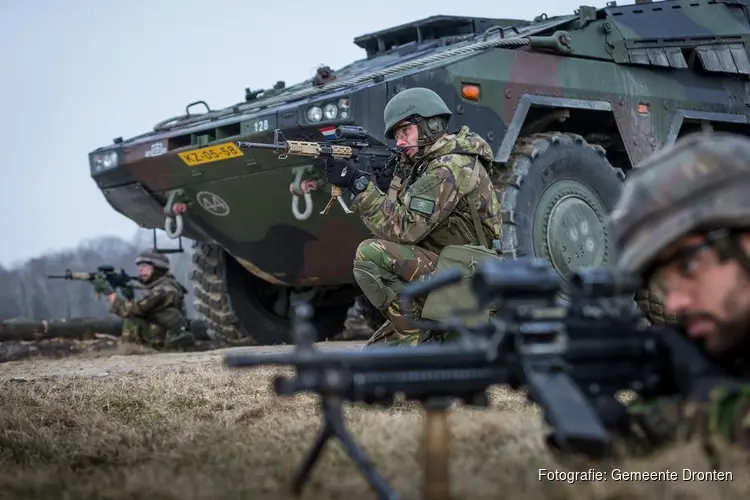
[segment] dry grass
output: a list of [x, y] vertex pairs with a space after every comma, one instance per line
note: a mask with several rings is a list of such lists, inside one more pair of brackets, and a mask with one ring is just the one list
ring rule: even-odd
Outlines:
[[[68, 377], [4, 382], [0, 390], [0, 494], [5, 498], [179, 499], [288, 498], [286, 486], [320, 425], [315, 397], [305, 395], [290, 399], [277, 398], [268, 391], [272, 370], [226, 371], [213, 363], [152, 373], [93, 377]], [[744, 476], [745, 463], [725, 466], [734, 472], [733, 482], [598, 482], [569, 484], [539, 480], [539, 468], [564, 469], [543, 449], [539, 413], [519, 396], [496, 389], [491, 410], [456, 409], [450, 416], [453, 435], [452, 478], [455, 498], [564, 498], [746, 498], [750, 490]], [[348, 406], [346, 416], [350, 427], [386, 479], [406, 498], [421, 497], [418, 445], [421, 409], [413, 404], [385, 410]], [[329, 446], [305, 490], [304, 498], [376, 498], [337, 445]], [[710, 470], [694, 446], [675, 449], [649, 461], [594, 466], [607, 474], [614, 466], [624, 470]]]

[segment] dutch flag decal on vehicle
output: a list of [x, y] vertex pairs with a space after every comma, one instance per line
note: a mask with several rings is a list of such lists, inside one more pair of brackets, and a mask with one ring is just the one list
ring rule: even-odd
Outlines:
[[323, 127], [319, 128], [319, 130], [322, 134], [325, 140], [331, 140], [335, 139], [335, 133], [336, 127], [334, 126], [326, 126], [328, 127]]

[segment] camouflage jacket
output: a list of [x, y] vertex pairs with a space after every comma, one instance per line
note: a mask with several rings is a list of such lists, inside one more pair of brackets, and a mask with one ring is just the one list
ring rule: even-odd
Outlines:
[[[479, 244], [468, 203], [473, 199], [488, 243], [501, 238], [502, 232], [500, 213], [501, 207], [487, 169], [493, 161], [493, 153], [488, 143], [464, 126], [455, 134], [446, 134], [433, 144], [413, 168], [413, 181], [405, 182], [393, 202], [372, 181], [364, 191], [356, 196], [351, 209], [359, 215], [375, 237], [398, 243], [421, 246], [437, 253], [445, 246], [459, 244]], [[479, 168], [478, 181], [472, 190], [471, 181], [473, 168]]]
[[187, 291], [175, 278], [170, 272], [143, 286], [143, 288], [139, 288], [140, 296], [133, 300], [126, 300], [118, 295], [110, 306], [110, 312], [124, 318], [141, 318], [160, 325], [168, 330], [178, 329], [186, 324], [186, 312], [184, 298]]
[[647, 401], [641, 400], [629, 405], [628, 410], [632, 424], [632, 434], [623, 436], [628, 441], [641, 449], [650, 450], [654, 444], [676, 440], [699, 438], [709, 442], [715, 438], [738, 445], [750, 452], [750, 383], [745, 382], [750, 374], [750, 364], [744, 362], [736, 365], [729, 371], [728, 376], [739, 377], [716, 381], [709, 390], [684, 397], [663, 397]]

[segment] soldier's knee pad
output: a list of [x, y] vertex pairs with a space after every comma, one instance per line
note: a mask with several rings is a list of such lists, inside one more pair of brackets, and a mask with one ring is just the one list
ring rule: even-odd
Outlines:
[[402, 285], [398, 277], [380, 268], [372, 262], [368, 261], [354, 261], [353, 274], [357, 283], [364, 294], [375, 308], [382, 310], [396, 298], [397, 294], [401, 289]]

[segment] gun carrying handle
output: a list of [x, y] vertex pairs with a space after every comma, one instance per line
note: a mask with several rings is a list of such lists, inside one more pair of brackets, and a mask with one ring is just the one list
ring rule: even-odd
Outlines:
[[422, 446], [423, 456], [423, 499], [428, 500], [451, 500], [451, 491], [449, 474], [450, 464], [450, 430], [448, 420], [448, 408], [444, 405], [437, 405], [425, 404], [425, 412], [424, 433]]

